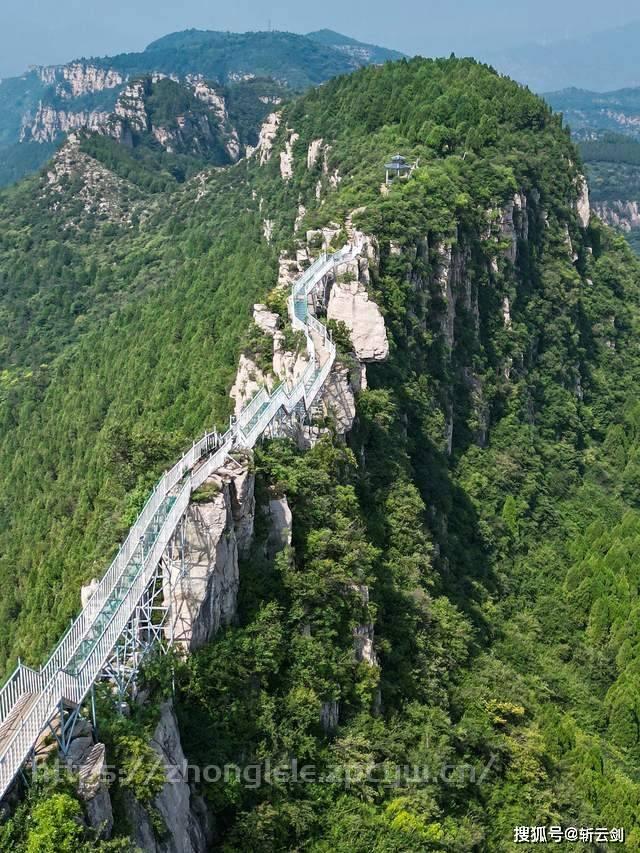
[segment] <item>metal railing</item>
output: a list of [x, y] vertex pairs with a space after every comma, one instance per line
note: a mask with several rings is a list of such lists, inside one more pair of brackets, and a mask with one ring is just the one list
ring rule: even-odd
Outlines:
[[[219, 467], [235, 446], [252, 448], [283, 407], [290, 414], [301, 401], [309, 409], [332, 367], [337, 352], [326, 328], [309, 312], [307, 304], [309, 293], [338, 262], [355, 252], [350, 245], [333, 254], [323, 254], [294, 282], [288, 302], [293, 328], [305, 331], [309, 363], [292, 388], [282, 383], [270, 393], [264, 387], [243, 407], [236, 421], [226, 433], [206, 432], [159, 480], [113, 560], [79, 615], [64, 635], [43, 667], [38, 672], [20, 663], [0, 692], [0, 726], [8, 720], [8, 734], [0, 744], [0, 794], [2, 798], [62, 700], [81, 704], [101, 671], [153, 576], [156, 567], [189, 503], [191, 494]], [[320, 339], [324, 358], [321, 365], [311, 331]], [[305, 305], [300, 317], [295, 313], [296, 301]]]

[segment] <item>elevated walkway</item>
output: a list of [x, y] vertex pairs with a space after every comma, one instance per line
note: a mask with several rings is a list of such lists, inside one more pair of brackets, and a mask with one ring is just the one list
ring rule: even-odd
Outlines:
[[107, 664], [124, 633], [130, 629], [131, 621], [157, 578], [157, 570], [165, 550], [189, 504], [191, 493], [222, 465], [231, 451], [238, 448], [251, 448], [283, 412], [289, 415], [301, 406], [308, 411], [331, 371], [335, 358], [335, 347], [325, 327], [309, 311], [309, 295], [340, 262], [357, 254], [356, 249], [348, 245], [334, 254], [323, 254], [293, 283], [288, 304], [293, 327], [305, 333], [309, 364], [295, 385], [281, 384], [270, 393], [264, 387], [249, 401], [228, 431], [222, 435], [216, 432], [207, 433], [159, 480], [115, 558], [80, 614], [63, 637], [47, 662], [38, 671], [19, 664], [0, 692], [0, 799], [5, 795], [22, 766], [33, 753], [46, 727], [65, 708], [79, 708], [94, 684], [108, 672]]

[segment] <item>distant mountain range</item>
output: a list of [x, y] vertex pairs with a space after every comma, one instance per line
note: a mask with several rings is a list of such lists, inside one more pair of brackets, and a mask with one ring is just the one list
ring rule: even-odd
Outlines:
[[[365, 65], [400, 59], [404, 54], [324, 29], [302, 35], [280, 31], [233, 33], [190, 29], [162, 37], [140, 52], [77, 60], [63, 65], [31, 67], [24, 75], [0, 81], [0, 186], [10, 183], [42, 166], [71, 131], [90, 129], [142, 150], [171, 174], [186, 175], [197, 161], [220, 166], [244, 155], [247, 146], [255, 146], [261, 122], [277, 105], [294, 94]], [[563, 112], [577, 139], [596, 138], [605, 130], [640, 136], [640, 88], [640, 67], [636, 46], [640, 41], [640, 21], [621, 28], [546, 44], [521, 45], [498, 52], [480, 52], [478, 57], [538, 92], [551, 92], [545, 96], [553, 108]], [[143, 81], [132, 97], [140, 114], [116, 117], [132, 109], [130, 85]], [[175, 85], [156, 85], [168, 77]]]
[[481, 58], [493, 64], [500, 72], [528, 85], [537, 92], [553, 91], [571, 87], [576, 87], [598, 91], [604, 91], [640, 85], [640, 63], [638, 49], [640, 42], [640, 20], [622, 27], [598, 32], [586, 36], [560, 40], [547, 44], [525, 44], [499, 51], [484, 51], [480, 53]]
[[[327, 29], [303, 35], [284, 32], [233, 33], [193, 30], [173, 33], [153, 42], [142, 52], [78, 60], [63, 65], [31, 67], [24, 75], [0, 81], [0, 187], [40, 167], [71, 131], [90, 129], [130, 144], [155, 148], [157, 156], [166, 154], [191, 157], [196, 153], [205, 162], [221, 165], [242, 156], [247, 145], [256, 145], [259, 125], [274, 106], [290, 95], [365, 65], [401, 58], [404, 54], [374, 45], [366, 44]], [[174, 85], [157, 88], [157, 82], [168, 77]], [[132, 95], [131, 84], [143, 80]], [[161, 114], [155, 109], [158, 102], [162, 104]]]
[[545, 99], [555, 111], [562, 112], [575, 137], [579, 139], [594, 138], [601, 135], [602, 131], [617, 132], [640, 138], [640, 87], [623, 89], [607, 92], [596, 92], [574, 87], [545, 94]]

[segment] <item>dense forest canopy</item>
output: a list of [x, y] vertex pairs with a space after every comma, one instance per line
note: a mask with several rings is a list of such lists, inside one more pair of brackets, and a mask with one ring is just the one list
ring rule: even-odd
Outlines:
[[[302, 230], [345, 220], [348, 213], [380, 246], [370, 291], [384, 313], [391, 349], [387, 363], [368, 366], [368, 388], [358, 395], [356, 426], [345, 445], [330, 433], [305, 454], [282, 439], [261, 446], [255, 460], [259, 494], [287, 494], [293, 511], [293, 548], [269, 561], [260, 540], [242, 566], [239, 622], [177, 668], [177, 701], [185, 749], [197, 763], [306, 761], [325, 774], [325, 783], [241, 787], [223, 780], [201, 787], [215, 820], [216, 849], [343, 851], [508, 850], [515, 825], [624, 826], [629, 847], [639, 846], [637, 556], [640, 545], [640, 413], [637, 402], [640, 264], [624, 242], [594, 219], [586, 230], [577, 216], [581, 159], [559, 117], [535, 95], [474, 61], [399, 61], [334, 80], [285, 107], [273, 155], [262, 167], [257, 158], [156, 193], [118, 177], [118, 191], [138, 214], [117, 224], [85, 215], [73, 192], [53, 209], [41, 175], [2, 195], [0, 203], [0, 288], [3, 317], [0, 375], [0, 663], [39, 660], [77, 608], [79, 584], [102, 570], [159, 472], [205, 427], [225, 422], [236, 361], [250, 325], [252, 302], [264, 299], [275, 283], [279, 251], [294, 248], [293, 224], [301, 203], [306, 211]], [[56, 808], [73, 817], [75, 797], [61, 788], [42, 791], [0, 832], [0, 843], [28, 853]], [[353, 626], [363, 619], [363, 598], [344, 590], [367, 584], [379, 668], [352, 660]], [[418, 164], [410, 179], [381, 193], [382, 163], [396, 150]], [[107, 732], [113, 754], [146, 737], [145, 721], [133, 719]], [[521, 201], [514, 246], [492, 235], [516, 195]], [[340, 702], [339, 727], [329, 736], [320, 728], [318, 710], [325, 701]], [[293, 176], [283, 181], [278, 153], [293, 130]], [[329, 772], [345, 766], [377, 768], [347, 785]], [[431, 767], [429, 776], [387, 783], [397, 767]], [[319, 138], [327, 144], [326, 161], [307, 168], [308, 145]], [[442, 266], [444, 257], [457, 269], [449, 292], [443, 291]], [[441, 776], [442, 765], [476, 770]], [[264, 239], [263, 220], [272, 220], [272, 243]]]

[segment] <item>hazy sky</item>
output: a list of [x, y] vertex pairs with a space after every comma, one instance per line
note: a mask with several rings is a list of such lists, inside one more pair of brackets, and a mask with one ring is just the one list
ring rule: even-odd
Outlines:
[[213, 0], [0, 0], [0, 77], [18, 74], [31, 64], [54, 64], [82, 56], [110, 54], [143, 49], [149, 41], [167, 33], [191, 27], [239, 31], [271, 28], [299, 32], [327, 27], [363, 40], [422, 55], [463, 54], [531, 41], [549, 41], [622, 25], [640, 16], [637, 0], [550, 0], [404, 0], [400, 3], [380, 0], [324, 0], [314, 3], [304, 0], [239, 0], [223, 3]]

